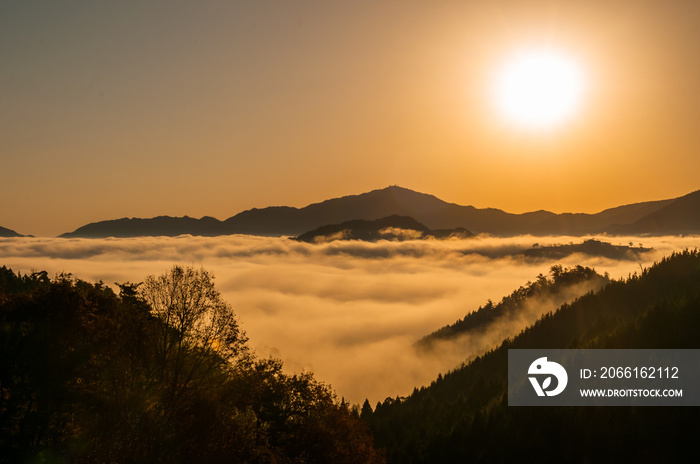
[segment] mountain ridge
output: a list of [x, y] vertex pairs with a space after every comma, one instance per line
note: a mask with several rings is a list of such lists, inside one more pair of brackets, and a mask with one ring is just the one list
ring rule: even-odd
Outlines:
[[20, 234], [13, 230], [0, 226], [0, 237], [8, 237], [6, 238], [13, 237], [25, 237], [25, 235]]
[[671, 233], [678, 234], [690, 234], [697, 233], [700, 228], [700, 190], [698, 190], [678, 198], [659, 209], [627, 225], [621, 224], [614, 224], [607, 228], [607, 232], [614, 234], [622, 234], [629, 233], [636, 230], [645, 230], [647, 234], [658, 235], [663, 235]]
[[679, 198], [636, 203], [607, 209], [595, 214], [581, 213], [555, 213], [543, 210], [521, 213], [511, 213], [495, 208], [479, 208], [447, 202], [432, 195], [395, 186], [364, 193], [329, 199], [302, 207], [275, 206], [245, 210], [222, 221], [207, 215], [201, 218], [161, 216], [153, 218], [123, 218], [91, 223], [59, 236], [64, 238], [75, 237], [97, 238], [102, 237], [173, 236], [185, 234], [207, 236], [242, 234], [266, 236], [297, 236], [322, 226], [359, 219], [374, 220], [393, 215], [409, 216], [431, 229], [447, 229], [464, 228], [475, 234], [489, 234], [497, 236], [510, 236], [528, 234], [541, 236], [552, 235], [574, 235], [581, 236], [589, 234], [634, 235], [647, 234], [700, 233], [700, 190]]

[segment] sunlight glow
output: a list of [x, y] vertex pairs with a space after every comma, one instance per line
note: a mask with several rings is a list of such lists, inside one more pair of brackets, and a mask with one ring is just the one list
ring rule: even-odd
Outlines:
[[532, 129], [549, 129], [565, 122], [575, 115], [581, 104], [585, 86], [583, 71], [576, 61], [564, 54], [550, 50], [520, 52], [507, 60], [499, 69], [495, 81], [495, 98], [498, 109], [506, 119], [522, 127]]

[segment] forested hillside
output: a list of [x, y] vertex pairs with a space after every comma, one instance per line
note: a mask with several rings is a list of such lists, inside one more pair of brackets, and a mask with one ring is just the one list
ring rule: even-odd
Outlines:
[[[230, 306], [223, 302], [207, 271], [176, 267], [164, 275], [146, 278], [142, 284], [121, 283], [119, 295], [102, 283], [91, 284], [66, 274], [50, 278], [45, 271], [22, 276], [0, 267], [0, 462], [153, 463], [165, 462], [336, 463], [383, 462], [382, 447], [390, 463], [481, 462], [683, 462], [694, 456], [700, 409], [691, 407], [508, 407], [507, 402], [507, 349], [512, 348], [700, 348], [700, 255], [697, 250], [673, 254], [637, 275], [614, 281], [550, 313], [492, 351], [414, 391], [408, 398], [390, 398], [374, 407], [365, 402], [360, 419], [324, 385], [308, 374], [285, 375], [279, 360], [255, 358]], [[448, 340], [463, 329], [473, 331], [514, 310], [533, 294], [564, 288], [570, 283], [602, 278], [590, 268], [554, 269], [518, 290], [480, 315], [481, 311], [432, 336]]]
[[452, 324], [443, 327], [419, 340], [415, 345], [419, 352], [433, 351], [442, 341], [457, 341], [468, 337], [472, 342], [475, 338], [487, 336], [491, 340], [496, 334], [502, 334], [497, 344], [509, 336], [516, 335], [522, 327], [530, 325], [551, 308], [556, 309], [562, 304], [593, 290], [598, 290], [610, 281], [608, 276], [599, 275], [594, 269], [581, 266], [566, 269], [559, 265], [551, 266], [548, 276], [540, 274], [535, 281], [520, 287], [496, 304], [491, 301]]
[[213, 286], [212, 276], [203, 270], [175, 267], [165, 275], [147, 278], [143, 285], [122, 284], [119, 296], [102, 283], [90, 284], [66, 274], [50, 279], [46, 272], [18, 276], [5, 267], [0, 268], [0, 463], [211, 463], [234, 462], [261, 463], [363, 463], [384, 461], [373, 447], [364, 423], [324, 385], [308, 374], [288, 376], [277, 359], [258, 359], [252, 355], [234, 314]]
[[543, 318], [513, 339], [506, 340], [499, 348], [448, 374], [441, 376], [428, 387], [417, 389], [407, 398], [389, 398], [373, 410], [366, 402], [361, 416], [368, 421], [378, 446], [386, 446], [388, 462], [401, 463], [477, 462], [571, 462], [586, 463], [609, 462], [686, 462], [695, 458], [697, 435], [700, 430], [700, 409], [691, 407], [508, 407], [507, 402], [507, 349], [530, 348], [700, 348], [700, 256], [697, 251], [687, 251], [672, 255], [638, 275], [612, 282], [596, 294], [589, 294]]

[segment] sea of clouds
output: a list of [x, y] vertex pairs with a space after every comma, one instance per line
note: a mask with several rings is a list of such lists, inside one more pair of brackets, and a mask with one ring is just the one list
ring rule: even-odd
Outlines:
[[[566, 266], [586, 265], [617, 279], [638, 271], [676, 250], [700, 247], [700, 237], [597, 237], [615, 244], [639, 243], [655, 249], [636, 260], [619, 261], [576, 254], [560, 260], [526, 259], [516, 254], [538, 242], [542, 246], [583, 241], [578, 237], [522, 237], [506, 238], [480, 237], [462, 240], [415, 240], [399, 242], [380, 241], [376, 243], [349, 241], [309, 244], [284, 238], [235, 235], [219, 237], [170, 237], [107, 239], [0, 238], [0, 264], [24, 273], [45, 269], [50, 275], [69, 271], [75, 278], [109, 284], [142, 281], [147, 275], [164, 273], [175, 264], [202, 266], [215, 275], [217, 287], [236, 311], [252, 345], [261, 356], [273, 355], [282, 359], [288, 372], [313, 371], [318, 378], [330, 384], [338, 394], [356, 404], [368, 397], [373, 404], [389, 396], [405, 396], [417, 386], [429, 384], [439, 373], [447, 371], [498, 343], [505, 336], [512, 336], [531, 320], [559, 305], [560, 301], [533, 302], [527, 317], [516, 326], [500, 324], [478, 338], [440, 347], [432, 356], [418, 355], [412, 346], [416, 340], [445, 325], [455, 322], [491, 299], [495, 302], [557, 264]], [[571, 291], [571, 298], [590, 290], [584, 286]]]

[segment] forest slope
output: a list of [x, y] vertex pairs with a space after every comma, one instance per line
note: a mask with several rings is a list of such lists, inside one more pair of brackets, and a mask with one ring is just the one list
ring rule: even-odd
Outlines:
[[641, 274], [612, 282], [596, 294], [589, 294], [544, 317], [513, 339], [505, 340], [499, 348], [437, 379], [430, 386], [415, 390], [408, 398], [387, 399], [373, 410], [366, 403], [361, 416], [368, 420], [378, 445], [386, 447], [390, 463], [487, 462], [682, 462], [695, 455], [700, 408], [685, 407], [511, 407], [507, 405], [507, 349], [545, 348], [700, 348], [700, 254], [696, 251], [685, 251], [666, 258]]

